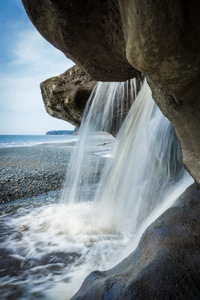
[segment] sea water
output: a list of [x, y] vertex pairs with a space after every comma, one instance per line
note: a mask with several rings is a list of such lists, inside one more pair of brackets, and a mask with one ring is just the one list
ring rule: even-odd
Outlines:
[[71, 141], [75, 141], [78, 139], [77, 136], [69, 135], [21, 135], [0, 135], [0, 148], [15, 147], [20, 147], [33, 146], [41, 144], [50, 143], [63, 143]]
[[[0, 284], [2, 298], [7, 299], [69, 299], [78, 289], [86, 276], [94, 270], [106, 270], [118, 263], [135, 248], [143, 230], [175, 201], [178, 196], [193, 182], [190, 176], [182, 169], [177, 161], [178, 150], [174, 136], [170, 126], [154, 105], [149, 88], [145, 85], [129, 114], [117, 138], [117, 142], [113, 143], [114, 151], [106, 158], [108, 166], [104, 169], [99, 189], [95, 188], [89, 202], [84, 196], [78, 203], [76, 199], [55, 204], [60, 195], [51, 193], [38, 197], [31, 201], [23, 201], [17, 202], [13, 205], [3, 205], [0, 213], [1, 237], [1, 246], [4, 250], [4, 256], [11, 264], [16, 265], [15, 270], [9, 269], [5, 276], [2, 269], [2, 276]], [[165, 142], [159, 146], [159, 142], [163, 134], [175, 142], [175, 146], [170, 145], [170, 140], [166, 141], [169, 145], [169, 157]], [[95, 158], [99, 147], [97, 142], [92, 150], [92, 154]], [[171, 167], [175, 163], [177, 168]], [[162, 193], [158, 192], [161, 186]], [[155, 130], [156, 126], [160, 130]], [[161, 149], [157, 149], [157, 144]]]

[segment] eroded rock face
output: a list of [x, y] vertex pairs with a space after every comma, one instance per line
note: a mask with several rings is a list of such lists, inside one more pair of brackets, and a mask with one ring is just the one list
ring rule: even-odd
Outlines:
[[46, 39], [52, 44], [59, 49], [69, 58], [91, 75], [95, 80], [102, 81], [124, 81], [136, 76], [140, 73], [132, 67], [126, 59], [125, 50], [125, 42], [121, 24], [121, 20], [118, 2], [114, 0], [101, 1], [99, 0], [89, 0], [85, 1], [75, 0], [44, 0], [40, 1], [34, 0], [22, 0], [28, 15], [34, 25], [43, 36]]
[[198, 299], [200, 294], [199, 275], [200, 277], [200, 186], [194, 184], [185, 191], [176, 202], [174, 206], [169, 209], [147, 228], [142, 237], [138, 246], [134, 252], [118, 265], [112, 269], [104, 272], [96, 271], [92, 273], [87, 277], [78, 293], [71, 299], [106, 299], [137, 299], [141, 300], [146, 299]]
[[64, 73], [59, 76], [51, 78], [41, 83], [41, 89], [42, 95], [46, 110], [50, 115], [59, 119], [62, 119], [69, 122], [75, 126], [80, 127], [80, 126], [85, 105], [91, 93], [97, 82], [94, 80], [80, 68], [78, 66], [74, 66], [68, 70]]
[[165, 89], [161, 85], [157, 84], [149, 78], [148, 82], [152, 91], [153, 98], [165, 116], [169, 119], [173, 126], [180, 143], [182, 152], [182, 161], [184, 165], [187, 170], [195, 180], [199, 183], [200, 181], [200, 101], [198, 101], [199, 96], [195, 93], [200, 93], [199, 86], [200, 88], [200, 82], [198, 88], [191, 90], [191, 94], [188, 98], [192, 96], [192, 94], [194, 98], [190, 102], [182, 101], [176, 98], [174, 94], [167, 93]]
[[200, 8], [199, 1], [195, 0], [191, 2], [180, 0], [175, 1], [171, 0], [167, 1], [147, 0], [142, 1], [138, 0], [134, 1], [130, 0], [119, 0], [122, 21], [126, 42], [126, 55], [129, 62], [147, 76], [151, 77], [155, 82], [160, 84], [167, 90], [172, 93], [181, 100], [183, 96], [184, 101], [190, 101], [185, 93], [192, 83], [194, 83], [200, 75]]
[[190, 2], [181, 0], [175, 1], [146, 1], [119, 0], [122, 20], [126, 42], [126, 55], [130, 64], [148, 76], [154, 99], [165, 116], [170, 120], [174, 127], [182, 149], [184, 165], [196, 181], [200, 183], [200, 103], [199, 99], [200, 91], [200, 6], [198, 0]]

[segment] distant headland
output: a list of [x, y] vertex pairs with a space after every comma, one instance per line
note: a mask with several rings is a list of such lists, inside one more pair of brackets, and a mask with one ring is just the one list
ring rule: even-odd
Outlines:
[[78, 132], [79, 128], [77, 127], [76, 126], [74, 130], [54, 130], [46, 132], [45, 136], [46, 135], [74, 135], [78, 134]]

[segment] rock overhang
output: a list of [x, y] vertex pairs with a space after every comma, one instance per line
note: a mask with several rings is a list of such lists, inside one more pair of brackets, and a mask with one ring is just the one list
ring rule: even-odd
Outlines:
[[[196, 181], [200, 183], [200, 139], [199, 135], [200, 129], [200, 103], [199, 99], [200, 89], [200, 8], [198, 0], [191, 2], [179, 1], [139, 1], [109, 0], [105, 2], [97, 0], [80, 1], [76, 0], [59, 1], [53, 0], [43, 0], [39, 2], [35, 0], [22, 0], [29, 17], [40, 33], [51, 43], [82, 68], [95, 80], [108, 81], [122, 81], [135, 77], [141, 72], [148, 76], [154, 99], [162, 111], [169, 119], [174, 127], [182, 149], [184, 165]], [[161, 93], [158, 89], [162, 90], [162, 96], [158, 97]]]

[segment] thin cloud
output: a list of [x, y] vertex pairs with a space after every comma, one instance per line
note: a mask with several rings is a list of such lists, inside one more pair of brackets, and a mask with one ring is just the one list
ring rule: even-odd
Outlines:
[[74, 64], [64, 56], [64, 54], [55, 48], [50, 44], [34, 29], [29, 29], [18, 33], [17, 38], [13, 46], [13, 53], [14, 55], [13, 60], [13, 64], [19, 65], [37, 73], [42, 72], [47, 74], [54, 73], [54, 75], [64, 71]]
[[[44, 134], [46, 131], [55, 129], [73, 129], [72, 125], [64, 121], [58, 120], [49, 116], [46, 112], [42, 100], [39, 84], [47, 78], [61, 74], [75, 64], [66, 58], [62, 53], [47, 42], [35, 29], [30, 22], [21, 24], [17, 20], [15, 30], [12, 26], [12, 36], [9, 36], [9, 31], [6, 35], [10, 37], [1, 42], [6, 43], [6, 52], [0, 54], [5, 55], [6, 59], [1, 63], [0, 74], [0, 108], [1, 106], [0, 117], [1, 123], [0, 130], [0, 134]], [[18, 0], [13, 1], [22, 6]], [[3, 29], [8, 30], [9, 26]]]
[[0, 82], [1, 98], [0, 103], [1, 101], [1, 110], [10, 110], [17, 113], [19, 111], [23, 112], [30, 113], [43, 109], [43, 105], [39, 87], [39, 83], [37, 78], [29, 77], [10, 77], [6, 78], [0, 78]]
[[20, 134], [31, 135], [29, 134], [35, 135], [39, 135], [44, 134], [51, 129], [56, 130], [64, 129], [69, 130], [71, 130], [75, 127], [71, 125], [67, 126], [67, 122], [60, 120], [55, 120], [46, 114], [41, 113], [43, 112], [31, 113], [31, 118], [30, 120], [30, 115], [25, 113], [21, 111], [16, 114], [11, 111], [0, 111], [0, 117], [2, 126], [6, 129], [1, 133], [3, 134], [9, 134], [16, 135]]

